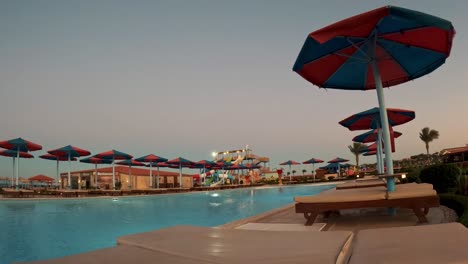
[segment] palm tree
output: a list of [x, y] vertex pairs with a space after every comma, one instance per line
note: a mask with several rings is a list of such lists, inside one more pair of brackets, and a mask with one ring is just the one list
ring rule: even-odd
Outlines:
[[355, 156], [356, 162], [356, 166], [358, 169], [359, 171], [359, 156], [363, 150], [366, 146], [367, 145], [357, 142], [353, 142], [353, 145], [349, 145], [348, 147], [352, 154], [353, 153]]
[[296, 172], [296, 170], [292, 170], [292, 175], [294, 176]]
[[428, 127], [424, 127], [419, 134], [420, 139], [424, 142], [426, 147], [427, 155], [429, 155], [429, 143], [433, 141], [434, 139], [438, 139], [439, 135], [439, 132], [436, 130], [431, 129]]
[[304, 174], [308, 171], [305, 169], [302, 170], [303, 175], [304, 177]]

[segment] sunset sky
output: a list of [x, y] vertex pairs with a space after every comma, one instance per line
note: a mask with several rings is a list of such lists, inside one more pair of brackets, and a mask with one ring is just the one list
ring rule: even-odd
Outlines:
[[[339, 121], [353, 114], [378, 106], [376, 91], [350, 91], [318, 89], [291, 70], [308, 33], [345, 18], [389, 4], [421, 11], [452, 21], [457, 33], [455, 37], [451, 55], [443, 66], [427, 76], [385, 90], [387, 107], [408, 109], [416, 112], [415, 120], [394, 129], [404, 134], [396, 142], [394, 158], [398, 159], [425, 152], [425, 146], [417, 134], [425, 125], [440, 132], [440, 138], [430, 144], [430, 152], [468, 144], [468, 121], [464, 116], [468, 111], [468, 35], [468, 2], [463, 0], [397, 1], [313, 1], [254, 1], [248, 0], [226, 1], [204, 0], [190, 1], [174, 0], [160, 1], [88, 0], [74, 1], [52, 0], [32, 1], [0, 0], [0, 141], [21, 137], [43, 145], [44, 150], [31, 153], [37, 157], [49, 150], [70, 144], [90, 150], [93, 154], [112, 149], [122, 151], [138, 157], [152, 153], [168, 158], [183, 157], [192, 160], [211, 159], [211, 152], [242, 148], [248, 144], [255, 154], [270, 157], [272, 168], [289, 159], [303, 161], [313, 157], [328, 160], [338, 156], [355, 161], [347, 147], [354, 136], [363, 132], [352, 132], [339, 125]], [[20, 176], [29, 177], [40, 173], [55, 176], [55, 162], [35, 158], [21, 161]], [[12, 172], [12, 158], [0, 157], [0, 176], [10, 176]], [[73, 163], [73, 169], [94, 168], [88, 164]], [[362, 157], [362, 162], [375, 162], [375, 157]], [[68, 170], [68, 165], [62, 164], [62, 171]]]

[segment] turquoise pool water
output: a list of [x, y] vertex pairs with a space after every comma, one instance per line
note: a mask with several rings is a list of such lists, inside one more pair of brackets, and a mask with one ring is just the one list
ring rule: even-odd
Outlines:
[[136, 197], [119, 197], [117, 202], [109, 198], [70, 199], [52, 200], [30, 200], [0, 201], [0, 263], [45, 259], [59, 257], [84, 252], [115, 245], [116, 238], [120, 236], [163, 228], [175, 225], [186, 224], [204, 226], [215, 226], [252, 216], [291, 203], [294, 196], [315, 194], [334, 187], [334, 185], [310, 186], [296, 186], [253, 188], [152, 196]]

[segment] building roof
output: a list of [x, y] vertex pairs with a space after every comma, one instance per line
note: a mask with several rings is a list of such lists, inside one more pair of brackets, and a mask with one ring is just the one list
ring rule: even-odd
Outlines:
[[457, 153], [468, 152], [468, 145], [463, 147], [458, 147], [445, 149], [441, 151], [442, 155], [456, 154]]
[[[149, 176], [150, 174], [150, 170], [148, 169], [133, 167], [131, 168], [132, 175], [145, 176]], [[126, 174], [128, 175], [129, 173], [129, 167], [127, 166], [115, 166], [115, 172]], [[178, 176], [179, 174], [178, 172], [174, 172], [162, 171], [160, 169], [159, 174], [161, 176]], [[98, 173], [112, 173], [112, 167], [102, 167], [104, 168], [99, 168], [97, 169]], [[84, 173], [91, 173], [95, 172], [95, 169], [87, 169], [89, 170], [72, 171], [71, 174]], [[153, 171], [152, 175], [155, 176], [158, 174], [154, 168]], [[61, 176], [67, 176], [68, 172], [64, 173], [61, 173]], [[183, 176], [190, 176], [192, 175], [187, 174], [183, 174]]]

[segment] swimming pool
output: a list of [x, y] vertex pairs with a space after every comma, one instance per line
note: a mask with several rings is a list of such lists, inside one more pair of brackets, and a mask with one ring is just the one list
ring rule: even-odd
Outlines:
[[334, 185], [323, 185], [317, 186], [304, 185], [296, 186], [248, 188], [229, 190], [151, 196], [121, 197], [116, 202], [111, 198], [64, 199], [50, 200], [0, 200], [0, 263], [45, 259], [75, 254], [115, 245], [117, 237], [125, 235], [158, 229], [175, 225], [186, 224], [204, 226], [215, 226], [255, 215], [291, 203], [294, 196], [315, 194], [334, 187]]

